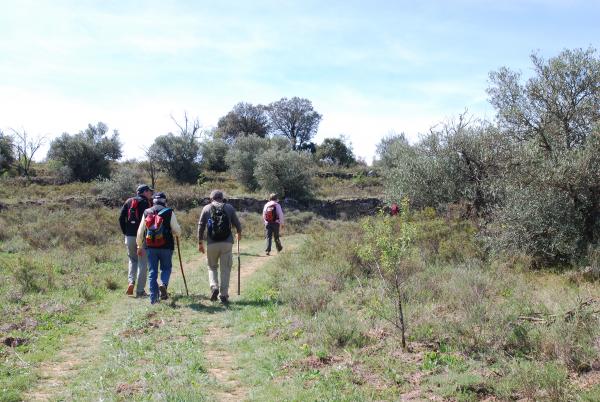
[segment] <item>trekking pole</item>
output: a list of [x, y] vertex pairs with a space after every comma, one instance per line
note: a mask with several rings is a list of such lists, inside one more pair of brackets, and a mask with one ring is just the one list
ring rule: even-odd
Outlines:
[[237, 295], [240, 295], [241, 275], [241, 271], [240, 270], [241, 266], [240, 255], [240, 241], [238, 236], [237, 244], [238, 264], [238, 274], [237, 291]]
[[177, 235], [176, 237], [176, 241], [178, 254], [180, 265], [182, 275], [185, 287], [187, 297], [189, 294], [186, 280], [183, 268], [180, 250], [179, 239]]

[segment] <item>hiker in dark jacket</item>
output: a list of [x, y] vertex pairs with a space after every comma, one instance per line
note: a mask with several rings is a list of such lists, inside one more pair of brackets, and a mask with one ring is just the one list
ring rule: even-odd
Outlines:
[[[163, 192], [159, 192], [154, 195], [153, 200], [154, 206], [145, 210], [143, 214], [142, 224], [139, 227], [137, 234], [137, 249], [138, 255], [147, 254], [149, 269], [149, 279], [150, 299], [152, 305], [159, 301], [159, 292], [161, 301], [168, 299], [168, 286], [172, 268], [172, 259], [175, 243], [175, 238], [181, 234], [181, 229], [173, 209], [167, 207], [167, 200], [166, 196]], [[158, 280], [159, 265], [160, 269], [161, 285], [158, 285]]]
[[[207, 247], [206, 251], [208, 263], [209, 280], [211, 292], [211, 301], [216, 301], [218, 295], [222, 303], [227, 304], [229, 297], [228, 291], [231, 268], [233, 263], [232, 248], [234, 242], [231, 227], [235, 225], [237, 240], [239, 242], [241, 238], [242, 228], [233, 206], [225, 202], [223, 192], [219, 190], [213, 190], [210, 195], [211, 203], [205, 206], [202, 210], [198, 224], [198, 248], [201, 253], [205, 253], [203, 241], [205, 228], [207, 231]], [[220, 264], [220, 282], [218, 276], [218, 268]]]
[[263, 209], [263, 219], [265, 227], [266, 249], [266, 255], [270, 255], [272, 244], [272, 239], [274, 238], [276, 246], [278, 252], [282, 251], [282, 245], [280, 239], [280, 230], [284, 224], [284, 217], [282, 209], [279, 203], [278, 194], [270, 194], [269, 200], [265, 205]]
[[137, 283], [136, 297], [146, 296], [145, 289], [147, 270], [147, 260], [146, 255], [138, 256], [136, 250], [136, 238], [138, 229], [142, 220], [142, 216], [145, 210], [152, 206], [152, 199], [153, 189], [144, 184], [137, 186], [137, 195], [127, 200], [122, 207], [119, 218], [119, 223], [125, 239], [129, 261], [128, 272], [128, 285], [126, 295], [133, 295], [135, 284]]

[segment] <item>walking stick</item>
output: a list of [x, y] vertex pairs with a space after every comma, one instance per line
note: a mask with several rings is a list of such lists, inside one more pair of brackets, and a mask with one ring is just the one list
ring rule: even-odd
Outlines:
[[177, 235], [176, 240], [177, 248], [180, 265], [182, 275], [185, 287], [187, 297], [189, 294], [186, 280], [183, 268], [180, 250], [179, 239]]
[[238, 263], [238, 274], [237, 291], [237, 295], [240, 295], [241, 275], [240, 266], [241, 268], [240, 253], [240, 241], [238, 237], [237, 241], [237, 245]]

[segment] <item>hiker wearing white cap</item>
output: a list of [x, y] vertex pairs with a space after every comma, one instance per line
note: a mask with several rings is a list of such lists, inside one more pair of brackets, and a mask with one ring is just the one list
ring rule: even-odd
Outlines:
[[280, 239], [280, 230], [284, 224], [284, 215], [281, 207], [279, 203], [278, 195], [274, 193], [269, 195], [269, 200], [265, 205], [263, 209], [263, 219], [265, 227], [266, 249], [266, 255], [270, 255], [272, 244], [273, 238], [278, 252], [281, 252], [283, 248]]
[[[168, 299], [168, 293], [167, 291], [172, 268], [172, 256], [174, 251], [175, 241], [175, 236], [181, 235], [181, 229], [173, 209], [167, 207], [167, 199], [165, 193], [159, 192], [154, 195], [153, 200], [154, 206], [144, 211], [142, 223], [139, 228], [137, 234], [137, 247], [138, 255], [147, 254], [149, 266], [149, 279], [150, 301], [152, 305], [159, 301], [159, 292], [161, 301]], [[158, 277], [160, 267], [160, 272], [161, 286], [158, 285]]]

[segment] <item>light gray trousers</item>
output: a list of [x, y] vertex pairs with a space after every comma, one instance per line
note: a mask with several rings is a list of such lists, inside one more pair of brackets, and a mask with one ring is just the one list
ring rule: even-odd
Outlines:
[[[233, 244], [229, 242], [215, 242], [207, 245], [208, 272], [209, 276], [209, 281], [211, 289], [215, 288], [219, 288], [219, 292], [221, 296], [225, 297], [229, 296], [228, 292], [231, 268], [233, 263], [232, 250]], [[220, 266], [220, 282], [218, 276], [218, 269]]]
[[129, 260], [129, 264], [128, 277], [129, 283], [137, 283], [136, 289], [136, 293], [139, 294], [143, 292], [146, 284], [147, 276], [147, 268], [148, 264], [146, 251], [142, 256], [137, 256], [137, 251], [136, 236], [125, 236], [125, 242], [127, 249]]

